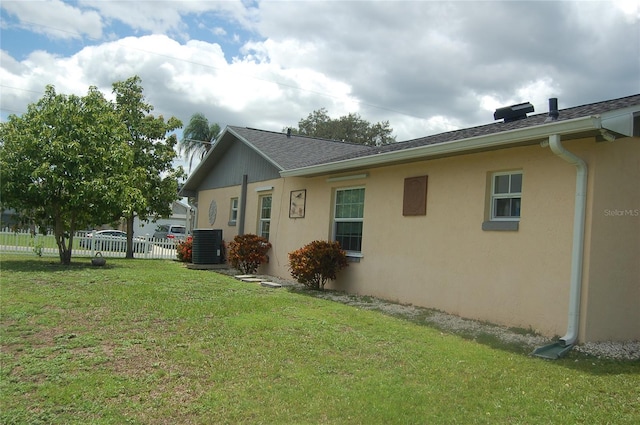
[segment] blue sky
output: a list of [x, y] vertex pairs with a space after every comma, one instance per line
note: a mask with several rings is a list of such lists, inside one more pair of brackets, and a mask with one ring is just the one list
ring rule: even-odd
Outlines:
[[558, 97], [561, 108], [640, 93], [640, 13], [637, 0], [621, 1], [436, 2], [430, 1], [197, 1], [3, 0], [0, 4], [1, 23], [0, 94], [1, 118], [24, 112], [28, 104], [39, 100], [47, 84], [53, 84], [60, 93], [84, 94], [91, 84], [110, 94], [112, 83], [139, 74], [148, 101], [155, 106], [155, 112], [178, 117], [186, 123], [193, 113], [202, 112], [213, 122], [279, 131], [324, 106], [334, 118], [354, 111], [371, 122], [388, 121], [399, 141], [493, 121], [493, 111], [498, 107], [530, 101], [538, 112], [546, 112], [548, 97]]
[[[179, 23], [168, 27], [159, 19], [144, 24], [134, 25], [107, 14], [98, 19], [100, 30], [91, 31], [81, 26], [66, 25], [45, 14], [33, 14], [33, 9], [38, 9], [38, 5], [51, 4], [48, 9], [63, 14], [69, 8], [86, 12], [76, 17], [82, 20], [91, 9], [91, 2], [69, 1], [20, 0], [15, 1], [7, 0], [0, 10], [2, 22], [2, 49], [8, 52], [14, 59], [23, 60], [33, 51], [42, 50], [66, 56], [71, 56], [86, 46], [99, 45], [106, 41], [152, 34], [164, 33], [178, 40], [185, 41], [191, 39], [200, 40], [221, 45], [225, 52], [235, 57], [243, 43], [255, 36], [259, 38], [257, 34], [213, 11], [180, 15]], [[162, 8], [171, 2], [159, 1], [142, 1], [153, 8]], [[28, 2], [32, 4], [32, 8], [12, 7], [12, 4], [19, 5]], [[125, 5], [133, 1], [103, 1], [103, 3], [119, 3]], [[180, 2], [174, 2], [179, 10]]]

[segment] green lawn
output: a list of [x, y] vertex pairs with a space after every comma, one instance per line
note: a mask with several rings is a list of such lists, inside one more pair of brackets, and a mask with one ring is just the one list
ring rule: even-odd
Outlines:
[[212, 424], [216, 423], [287, 424], [551, 424], [637, 424], [640, 420], [640, 362], [617, 362], [588, 358], [572, 352], [567, 358], [553, 362], [505, 351], [374, 311], [368, 311], [282, 289], [267, 289], [211, 272], [188, 270], [174, 261], [109, 259], [106, 268], [93, 268], [82, 258], [67, 268], [55, 264], [55, 259], [5, 255], [1, 256], [1, 330], [0, 423], [5, 424], [136, 424]]

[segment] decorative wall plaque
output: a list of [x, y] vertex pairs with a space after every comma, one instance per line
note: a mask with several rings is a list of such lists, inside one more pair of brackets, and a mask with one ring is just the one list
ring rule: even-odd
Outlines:
[[209, 222], [212, 226], [214, 224], [216, 219], [217, 213], [217, 205], [215, 200], [212, 200], [210, 204], [209, 211]]
[[296, 190], [290, 192], [290, 201], [289, 218], [305, 218], [306, 198], [306, 189], [304, 190]]

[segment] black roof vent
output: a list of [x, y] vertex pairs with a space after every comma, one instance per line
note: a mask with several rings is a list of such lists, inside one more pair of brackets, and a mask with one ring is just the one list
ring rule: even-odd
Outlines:
[[514, 105], [497, 109], [494, 113], [494, 120], [504, 119], [504, 122], [509, 122], [527, 118], [527, 113], [534, 112], [534, 108], [532, 104], [528, 102]]

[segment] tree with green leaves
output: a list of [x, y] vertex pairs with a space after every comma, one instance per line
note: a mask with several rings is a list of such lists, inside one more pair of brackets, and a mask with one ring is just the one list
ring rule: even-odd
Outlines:
[[0, 166], [1, 200], [3, 208], [14, 208], [29, 223], [38, 226], [41, 231], [53, 230], [61, 263], [67, 265], [71, 262], [74, 232], [92, 225], [111, 222], [120, 218], [123, 207], [122, 193], [126, 193], [126, 183], [122, 178], [133, 164], [133, 154], [127, 145], [128, 133], [114, 107], [96, 87], [90, 87], [86, 96], [56, 94], [54, 86], [47, 86], [43, 97], [34, 104], [29, 105], [26, 113], [21, 116], [11, 115], [6, 123], [0, 123]]
[[201, 113], [194, 113], [191, 117], [189, 122], [183, 132], [183, 137], [178, 146], [179, 152], [184, 154], [185, 159], [189, 159], [189, 172], [191, 169], [194, 157], [201, 159], [205, 156], [221, 132], [220, 124], [214, 123], [210, 124], [207, 118]]
[[380, 122], [373, 124], [361, 118], [359, 114], [355, 113], [351, 113], [336, 119], [331, 119], [325, 107], [310, 113], [307, 118], [299, 121], [297, 129], [293, 128], [292, 132], [296, 134], [342, 141], [370, 146], [379, 146], [388, 144], [396, 141], [395, 136], [392, 136], [393, 129], [390, 126], [388, 121]]
[[128, 135], [128, 144], [132, 157], [132, 165], [126, 177], [127, 190], [123, 194], [125, 205], [123, 212], [127, 230], [127, 258], [133, 258], [133, 224], [136, 216], [142, 221], [170, 216], [172, 202], [178, 199], [178, 181], [184, 174], [182, 168], [174, 169], [173, 162], [177, 155], [174, 148], [177, 143], [177, 136], [171, 133], [176, 129], [182, 127], [182, 122], [173, 116], [166, 121], [162, 115], [156, 117], [150, 113], [153, 109], [152, 105], [146, 102], [141, 84], [141, 80], [137, 75], [124, 81], [113, 83], [113, 91], [116, 97], [116, 111], [126, 127]]

